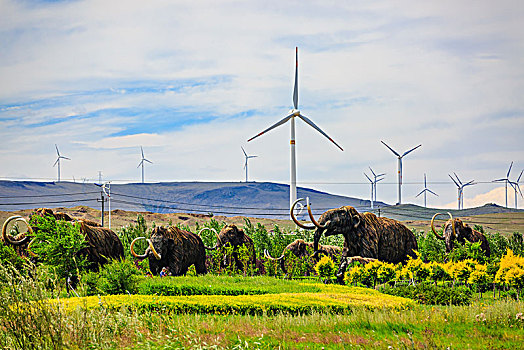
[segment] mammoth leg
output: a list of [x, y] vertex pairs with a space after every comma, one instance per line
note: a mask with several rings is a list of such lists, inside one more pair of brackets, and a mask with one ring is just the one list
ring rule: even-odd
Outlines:
[[197, 274], [206, 274], [207, 272], [206, 266], [205, 263], [205, 259], [204, 259], [197, 261], [195, 264], [195, 269]]

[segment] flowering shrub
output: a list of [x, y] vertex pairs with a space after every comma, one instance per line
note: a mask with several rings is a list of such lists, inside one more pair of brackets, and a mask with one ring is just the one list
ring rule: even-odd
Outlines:
[[315, 264], [314, 268], [319, 277], [324, 279], [328, 279], [334, 277], [336, 270], [335, 264], [329, 256], [324, 256]]

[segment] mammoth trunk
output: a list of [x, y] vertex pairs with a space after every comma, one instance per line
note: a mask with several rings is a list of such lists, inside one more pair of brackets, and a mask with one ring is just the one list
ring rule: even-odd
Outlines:
[[315, 231], [314, 238], [314, 251], [317, 252], [319, 248], [319, 242], [321, 237], [324, 230], [322, 229], [318, 229]]

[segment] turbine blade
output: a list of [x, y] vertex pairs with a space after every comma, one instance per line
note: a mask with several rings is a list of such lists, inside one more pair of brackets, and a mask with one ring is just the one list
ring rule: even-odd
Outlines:
[[454, 174], [458, 182], [462, 185], [462, 183], [457, 174], [454, 172]]
[[59, 159], [58, 157], [53, 166], [53, 167], [56, 166], [56, 165], [59, 161]]
[[381, 143], [382, 143], [389, 149], [398, 157], [401, 157], [399, 154], [388, 145], [384, 142], [382, 140]]
[[365, 173], [363, 173], [370, 182], [373, 183], [373, 181], [369, 178], [371, 177], [367, 177], [369, 176]]
[[512, 161], [509, 168], [507, 175], [507, 178], [509, 178], [509, 177], [513, 163], [513, 161]]
[[245, 156], [247, 157], [247, 155], [245, 151], [241, 145], [241, 148]]
[[143, 158], [137, 167], [138, 169], [143, 163]]
[[254, 156], [249, 156], [246, 158], [250, 159], [248, 158], [255, 158], [259, 156], [256, 155], [252, 155]]
[[518, 177], [516, 182], [518, 183], [519, 182], [522, 175], [524, 171], [524, 169], [523, 169], [520, 174], [519, 177]]
[[429, 189], [427, 189], [427, 191], [437, 196], [439, 195]]
[[144, 158], [143, 160], [151, 164], [152, 164], [154, 163], [149, 160]]
[[343, 148], [340, 146], [330, 137], [323, 131], [317, 126], [309, 119], [305, 116], [301, 114], [299, 114], [299, 117], [305, 122], [315, 129], [327, 138], [341, 150], [343, 151]]
[[144, 154], [142, 146], [140, 146], [141, 150], [142, 158], [144, 158]]
[[420, 196], [422, 194], [427, 190], [425, 189], [423, 190], [418, 194], [414, 197], [416, 197]]
[[265, 130], [253, 137], [246, 141], [248, 142], [256, 138], [273, 129], [283, 124], [289, 120], [293, 115], [294, 114], [291, 114], [285, 117], [281, 120]]
[[422, 146], [420, 143], [419, 145], [405, 152], [404, 153], [402, 156], [403, 157], [416, 149]]
[[504, 180], [504, 182], [508, 180], [505, 178], [503, 179], [492, 180], [492, 182], [503, 182]]
[[474, 183], [474, 180], [472, 180], [462, 185], [464, 187], [470, 185], [476, 185], [476, 183]]
[[370, 166], [368, 167], [372, 173], [374, 177], [378, 177], [377, 176], [374, 172], [372, 168]]
[[58, 156], [60, 156], [60, 154], [56, 143], [55, 146]]
[[294, 109], [298, 109], [298, 47], [296, 47], [296, 63], [295, 78], [293, 96], [293, 101]]
[[69, 158], [64, 156], [60, 156], [60, 158], [68, 160], [72, 160]]
[[381, 179], [377, 179], [376, 178], [375, 183], [381, 181], [385, 179], [383, 178], [379, 178]]
[[460, 186], [457, 182], [452, 176], [448, 174], [448, 175], [456, 185], [457, 187], [461, 187]]

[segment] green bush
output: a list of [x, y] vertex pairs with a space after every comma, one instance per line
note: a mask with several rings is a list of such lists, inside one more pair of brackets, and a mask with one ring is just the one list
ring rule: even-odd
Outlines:
[[81, 250], [87, 247], [87, 243], [84, 236], [80, 231], [80, 225], [61, 220], [57, 220], [53, 217], [49, 216], [42, 217], [36, 215], [31, 218], [30, 223], [34, 230], [34, 242], [31, 246], [31, 251], [35, 253], [38, 257], [38, 261], [55, 268], [58, 275], [64, 278], [71, 276], [78, 276], [79, 272], [84, 270], [89, 266], [86, 257], [79, 254]]
[[5, 265], [3, 266], [12, 265], [15, 269], [20, 270], [22, 270], [24, 265], [25, 260], [16, 253], [12, 246], [4, 245], [4, 244], [0, 242], [0, 265]]
[[317, 263], [314, 268], [316, 272], [321, 279], [329, 279], [335, 276], [336, 271], [336, 267], [334, 263], [330, 257], [326, 256], [323, 256]]
[[[121, 228], [116, 232], [123, 245], [124, 249], [124, 253], [126, 258], [133, 259], [130, 252], [129, 248], [133, 240], [138, 237], [149, 237], [146, 221], [142, 215], [138, 214], [136, 222], [136, 225], [131, 224], [127, 226]], [[140, 240], [136, 242], [134, 249], [138, 252], [143, 252], [147, 247], [147, 242], [144, 240]]]
[[99, 272], [100, 277], [98, 283], [99, 289], [106, 294], [119, 294], [136, 293], [137, 284], [139, 277], [141, 274], [134, 264], [129, 261], [123, 260], [113, 260], [108, 264], [104, 265]]
[[470, 288], [466, 286], [456, 286], [452, 288], [428, 283], [419, 283], [415, 286], [411, 285], [405, 286], [399, 286], [393, 287], [386, 285], [379, 291], [386, 294], [409, 298], [414, 300], [421, 304], [436, 305], [470, 305], [473, 294]]

